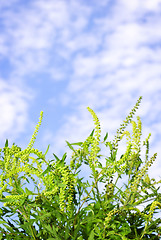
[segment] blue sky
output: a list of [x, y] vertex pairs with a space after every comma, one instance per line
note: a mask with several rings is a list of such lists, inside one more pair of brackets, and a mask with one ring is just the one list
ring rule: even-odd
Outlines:
[[144, 97], [137, 113], [141, 118], [143, 123], [143, 140], [151, 131], [151, 155], [158, 151], [158, 158], [151, 171], [152, 176], [159, 176], [161, 167], [161, 62], [161, 0], [148, 0], [144, 1], [136, 0], [131, 1], [123, 0], [104, 0], [100, 1], [94, 0], [46, 0], [9, 0], [0, 0], [0, 109], [1, 113], [0, 122], [0, 145], [4, 146], [5, 138], [9, 139], [10, 145], [14, 142], [23, 148], [27, 146], [29, 142], [39, 117], [40, 111], [44, 110], [44, 119], [35, 144], [39, 149], [45, 151], [50, 143], [50, 153], [63, 154], [67, 149], [65, 141], [74, 142], [84, 140], [90, 133], [93, 128], [93, 121], [86, 107], [91, 107], [97, 114], [100, 120], [103, 133], [109, 132], [109, 138], [113, 139], [115, 132], [136, 102], [140, 95]]

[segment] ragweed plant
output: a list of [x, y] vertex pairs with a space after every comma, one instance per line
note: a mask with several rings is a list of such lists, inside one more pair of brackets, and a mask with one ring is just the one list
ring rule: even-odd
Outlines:
[[[112, 141], [108, 141], [108, 134], [106, 134], [102, 142], [100, 122], [96, 114], [91, 108], [87, 108], [93, 118], [94, 124], [94, 129], [84, 142], [70, 143], [66, 141], [67, 145], [72, 151], [70, 158], [66, 153], [60, 158], [53, 153], [53, 159], [47, 161], [47, 154], [49, 146], [44, 154], [33, 147], [40, 126], [42, 121], [43, 113], [41, 111], [39, 121], [32, 136], [27, 148], [23, 150], [14, 144], [10, 147], [7, 139], [4, 148], [0, 149], [0, 200], [3, 205], [0, 211], [0, 239], [40, 239], [91, 240], [95, 239], [134, 240], [160, 239], [161, 229], [161, 219], [154, 216], [161, 211], [161, 193], [159, 192], [161, 180], [157, 181], [148, 175], [148, 170], [156, 159], [157, 153], [149, 157], [149, 144], [150, 134], [143, 142], [141, 141], [142, 131], [142, 125], [141, 120], [138, 116], [134, 121], [134, 115], [140, 104], [142, 98], [140, 97], [137, 102], [121, 125]], [[89, 176], [93, 181], [85, 180], [79, 174], [84, 166], [89, 168]], [[126, 150], [120, 157], [118, 153], [119, 145], [123, 138], [126, 138]], [[108, 155], [102, 151], [102, 145], [110, 150]], [[142, 157], [142, 150], [145, 150], [145, 158]], [[127, 125], [131, 126], [131, 130], [127, 131]]]

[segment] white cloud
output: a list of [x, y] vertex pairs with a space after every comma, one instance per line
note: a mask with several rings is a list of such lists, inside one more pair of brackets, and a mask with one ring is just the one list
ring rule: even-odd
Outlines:
[[161, 8], [161, 1], [160, 0], [156, 0], [152, 1], [148, 0], [143, 3], [145, 9], [150, 10], [150, 11], [153, 10], [157, 11], [159, 8], [160, 6]]
[[100, 39], [96, 38], [94, 34], [93, 35], [89, 35], [86, 33], [87, 34], [82, 33], [81, 34], [77, 36], [73, 39], [69, 40], [66, 45], [67, 48], [71, 50], [70, 51], [74, 52], [75, 51], [86, 50], [86, 55], [90, 53], [92, 53], [97, 50], [99, 45], [100, 45]]
[[120, 1], [121, 5], [131, 12], [135, 12], [139, 10], [140, 9], [145, 11], [149, 10], [147, 11], [157, 11], [160, 6], [161, 8], [161, 2], [160, 0], [156, 0], [150, 1], [152, 0], [147, 0], [142, 2], [138, 0], [129, 1], [123, 0]]
[[28, 116], [27, 114], [28, 110], [28, 106], [27, 99], [28, 101], [31, 97], [32, 96], [29, 97], [26, 92], [18, 88], [18, 86], [14, 86], [14, 84], [8, 83], [7, 84], [4, 80], [0, 79], [0, 107], [1, 115], [0, 122], [0, 126], [1, 144], [5, 142], [6, 138], [8, 138], [12, 141], [16, 139], [19, 135], [21, 133], [25, 130], [26, 123], [28, 122]]
[[[34, 72], [39, 70], [43, 68], [48, 72], [47, 65], [51, 59], [50, 58], [53, 50], [53, 55], [61, 53], [61, 45], [68, 49], [68, 54], [72, 53], [76, 49], [77, 43], [77, 39], [73, 44], [71, 37], [83, 30], [87, 23], [86, 16], [90, 14], [89, 8], [84, 6], [79, 3], [72, 1], [68, 4], [63, 1], [48, 1], [48, 3], [41, 1], [35, 1], [29, 4], [27, 8], [21, 4], [20, 6], [16, 5], [17, 11], [14, 11], [11, 6], [7, 9], [2, 12], [2, 21], [4, 28], [4, 32], [0, 34], [2, 35], [2, 40], [5, 35], [5, 40], [6, 46], [2, 44], [7, 48], [8, 56], [19, 76], [27, 74], [30, 71]], [[88, 36], [84, 37], [88, 40], [89, 44], [93, 41], [93, 45], [95, 40]], [[51, 53], [49, 49], [53, 49]]]

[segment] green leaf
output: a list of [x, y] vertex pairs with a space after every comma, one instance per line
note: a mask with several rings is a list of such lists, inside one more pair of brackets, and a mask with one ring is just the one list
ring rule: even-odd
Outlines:
[[89, 236], [88, 240], [94, 240], [94, 234], [95, 236], [94, 231], [95, 230], [92, 230]]
[[15, 183], [17, 193], [22, 194], [24, 193], [24, 191], [21, 186], [19, 182], [15, 181], [14, 180], [14, 185]]
[[66, 159], [67, 155], [67, 153], [64, 153], [63, 158], [62, 156], [62, 161], [64, 161]]
[[64, 183], [58, 183], [58, 187], [62, 188], [66, 186], [66, 184]]
[[6, 198], [2, 198], [4, 199], [0, 199], [0, 202], [13, 202], [14, 200], [15, 199]]
[[27, 188], [25, 186], [25, 190], [28, 195], [35, 195], [35, 193], [34, 193]]
[[97, 167], [102, 169], [103, 167], [102, 168], [102, 163], [98, 162], [98, 166]]
[[104, 138], [104, 142], [103, 140], [104, 143], [108, 137], [108, 132], [107, 132]]
[[79, 142], [75, 143], [70, 143], [70, 145], [75, 145], [82, 146], [83, 142]]
[[5, 146], [6, 147], [8, 147], [8, 139], [6, 139]]
[[53, 153], [54, 156], [57, 161], [60, 161], [60, 159]]
[[56, 240], [56, 238], [49, 238], [46, 240]]
[[72, 151], [76, 152], [74, 148], [72, 146], [67, 140], [66, 142], [68, 146]]
[[56, 229], [54, 225], [52, 225], [52, 227], [49, 225], [45, 225], [45, 227], [51, 234], [55, 235], [55, 236], [57, 240], [61, 240], [58, 235], [56, 231]]
[[93, 136], [95, 129], [93, 129], [90, 135], [91, 136]]
[[51, 169], [51, 166], [49, 164], [47, 168], [43, 173], [40, 173], [42, 174], [38, 177], [41, 177], [48, 173]]
[[[24, 180], [26, 180], [29, 184], [30, 182], [27, 177], [23, 176], [19, 177], [19, 180], [23, 179]], [[16, 186], [16, 183], [15, 184]]]
[[49, 144], [46, 151], [44, 155], [45, 155], [45, 157], [48, 152], [50, 145], [51, 144]]
[[79, 240], [83, 240], [83, 238], [84, 237], [80, 236], [76, 239]]
[[0, 224], [6, 223], [6, 221], [1, 221], [0, 219]]

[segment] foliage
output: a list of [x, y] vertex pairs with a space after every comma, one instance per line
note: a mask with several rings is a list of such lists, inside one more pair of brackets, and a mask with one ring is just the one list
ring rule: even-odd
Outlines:
[[[1, 171], [0, 184], [0, 201], [4, 204], [0, 210], [1, 219], [0, 222], [0, 239], [14, 239], [55, 240], [53, 239], [78, 240], [108, 239], [123, 240], [132, 239], [134, 240], [159, 239], [161, 231], [161, 219], [154, 216], [160, 211], [161, 205], [161, 194], [158, 186], [161, 182], [150, 178], [148, 174], [148, 170], [155, 160], [157, 155], [156, 153], [149, 159], [149, 141], [150, 135], [141, 143], [142, 126], [140, 118], [137, 116], [137, 121], [131, 120], [140, 104], [141, 96], [136, 104], [118, 130], [113, 141], [107, 141], [108, 135], [107, 133], [101, 143], [101, 131], [99, 119], [93, 110], [88, 107], [88, 110], [93, 117], [95, 128], [85, 141], [71, 144], [66, 140], [68, 147], [73, 151], [69, 159], [66, 153], [60, 158], [53, 153], [54, 159], [50, 160], [46, 160], [46, 155], [48, 151], [44, 154], [33, 147], [37, 133], [41, 124], [43, 113], [40, 113], [40, 118], [30, 142], [26, 149], [24, 150], [14, 144], [10, 148], [7, 140], [3, 149], [1, 149], [0, 167]], [[80, 171], [83, 166], [89, 167], [91, 182], [80, 177]], [[125, 136], [127, 144], [125, 153], [120, 157], [118, 155], [119, 143]], [[109, 156], [104, 156], [101, 152], [101, 146], [105, 146], [110, 152]], [[146, 149], [145, 159], [142, 159], [142, 148]], [[125, 131], [129, 123], [132, 127], [132, 131]], [[104, 190], [100, 191], [99, 184], [103, 184]], [[71, 160], [67, 165], [67, 159]]]

